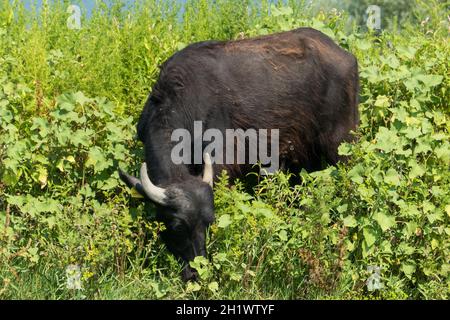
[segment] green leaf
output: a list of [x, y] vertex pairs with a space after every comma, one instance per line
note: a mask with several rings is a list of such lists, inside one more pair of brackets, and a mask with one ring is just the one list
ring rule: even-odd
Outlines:
[[392, 185], [397, 186], [400, 184], [400, 180], [399, 175], [395, 169], [390, 168], [386, 173], [384, 179], [384, 181], [388, 184]]
[[428, 87], [432, 87], [441, 84], [443, 77], [442, 75], [419, 75], [415, 78], [422, 82]]
[[339, 155], [343, 155], [346, 156], [351, 155], [352, 151], [352, 145], [348, 143], [342, 143], [338, 148]]
[[345, 203], [341, 205], [336, 208], [339, 213], [343, 213], [347, 211], [348, 208], [348, 204]]
[[48, 225], [50, 229], [54, 229], [52, 228], [54, 227], [56, 223], [56, 219], [55, 216], [51, 216], [45, 219], [45, 220]]
[[421, 136], [422, 134], [420, 127], [415, 127], [409, 126], [401, 132], [409, 139], [415, 139]]
[[75, 163], [76, 161], [74, 157], [69, 155], [70, 156], [65, 157], [65, 161], [66, 160], [71, 163]]
[[320, 222], [322, 225], [326, 225], [330, 223], [331, 221], [330, 215], [328, 211], [324, 212], [323, 212], [320, 218]]
[[42, 189], [47, 185], [48, 173], [47, 169], [43, 167], [39, 167], [38, 170], [38, 175], [39, 173], [38, 180], [41, 185], [41, 189]]
[[67, 112], [72, 111], [75, 107], [75, 102], [72, 95], [70, 94], [64, 94], [57, 97], [58, 108], [60, 111], [63, 110]]
[[161, 285], [155, 282], [152, 282], [151, 285], [152, 289], [153, 287], [153, 291], [155, 294], [157, 299], [159, 299], [165, 296], [166, 294], [166, 290], [163, 289]]
[[413, 93], [416, 91], [414, 90], [420, 88], [420, 85], [416, 78], [411, 78], [404, 81], [405, 88], [406, 87], [408, 90], [409, 91]]
[[426, 216], [429, 222], [432, 224], [439, 220], [442, 221], [442, 214], [438, 213], [428, 213]]
[[215, 281], [214, 281], [210, 283], [209, 282], [208, 289], [213, 292], [217, 292], [219, 288], [218, 283]]
[[112, 177], [108, 179], [104, 181], [103, 181], [101, 186], [99, 186], [99, 189], [104, 190], [110, 190], [116, 188], [119, 184], [118, 180], [116, 177]]
[[189, 281], [186, 288], [187, 292], [196, 292], [201, 290], [201, 286], [196, 282], [194, 282], [190, 281], [190, 283]]
[[349, 227], [356, 227], [357, 225], [357, 220], [352, 216], [348, 216], [344, 218], [343, 223], [344, 221], [344, 226]]
[[91, 99], [87, 98], [83, 93], [79, 91], [74, 94], [73, 93], [73, 97], [75, 101], [76, 102], [83, 106], [85, 104], [91, 101]]
[[37, 263], [39, 260], [38, 248], [34, 247], [30, 248], [29, 248], [27, 252], [29, 256], [30, 261], [34, 263]]
[[270, 209], [265, 207], [256, 207], [255, 209], [254, 207], [255, 213], [255, 215], [259, 215], [264, 217], [270, 219], [274, 217], [274, 215]]
[[370, 227], [365, 227], [363, 230], [363, 232], [364, 240], [367, 246], [368, 247], [370, 248], [376, 241], [376, 237], [377, 235], [374, 229]]
[[414, 235], [418, 227], [418, 224], [416, 222], [412, 221], [407, 223], [406, 224], [406, 235], [409, 236]]
[[50, 132], [51, 127], [50, 126], [50, 125], [46, 119], [37, 117], [38, 118], [33, 118], [33, 124], [31, 128], [29, 129], [32, 130], [39, 129], [39, 135], [43, 138], [47, 137], [47, 136]]
[[410, 167], [411, 168], [408, 177], [409, 175], [409, 178], [413, 179], [417, 177], [421, 177], [426, 172], [421, 165], [417, 164], [415, 160], [411, 160], [409, 163]]
[[387, 253], [391, 254], [393, 253], [392, 250], [392, 246], [390, 242], [386, 240], [384, 240], [380, 245], [380, 249], [383, 253]]
[[95, 146], [90, 149], [88, 154], [88, 158], [85, 165], [88, 167], [93, 165], [95, 172], [99, 172], [107, 168], [111, 165], [112, 165], [112, 160], [110, 159], [106, 159], [106, 158], [103, 152], [99, 147]]
[[432, 150], [431, 147], [431, 142], [429, 137], [428, 136], [424, 136], [417, 139], [417, 145], [414, 150], [415, 153], [417, 154], [422, 153], [426, 153]]
[[446, 142], [439, 147], [434, 150], [434, 152], [438, 158], [442, 160], [446, 163], [450, 163], [450, 143]]
[[278, 235], [281, 241], [286, 242], [288, 239], [286, 230], [281, 230]]
[[176, 47], [178, 51], [180, 51], [186, 47], [187, 45], [183, 42], [178, 42]]
[[410, 47], [406, 47], [401, 45], [396, 47], [397, 51], [401, 57], [408, 59], [413, 59], [417, 50], [416, 48]]
[[64, 159], [59, 159], [56, 164], [56, 168], [60, 170], [62, 172], [66, 171], [64, 169]]
[[379, 95], [381, 96], [377, 96], [376, 100], [374, 104], [375, 106], [383, 108], [388, 108], [390, 104], [390, 100], [387, 96], [383, 95]]
[[386, 215], [384, 212], [379, 212], [381, 211], [377, 212], [373, 215], [374, 220], [378, 223], [383, 231], [383, 232], [391, 228], [396, 225], [395, 217]]
[[89, 129], [85, 130], [81, 129], [73, 132], [72, 133], [69, 139], [72, 144], [76, 146], [81, 145], [87, 147], [92, 141], [94, 134], [95, 133], [91, 130]]
[[389, 55], [386, 60], [386, 62], [392, 69], [396, 69], [400, 66], [400, 62], [395, 55]]
[[251, 212], [251, 207], [244, 203], [240, 202], [235, 206], [243, 213], [246, 214]]
[[431, 246], [434, 251], [438, 246], [439, 248], [439, 241], [435, 239], [432, 239], [431, 242]]
[[132, 198], [144, 198], [144, 196], [140, 193], [134, 188], [134, 187], [129, 190], [129, 191], [131, 195]]
[[371, 65], [362, 69], [361, 73], [361, 77], [363, 78], [367, 78], [368, 81], [372, 83], [377, 83], [383, 80], [384, 80], [385, 76], [381, 75], [379, 70], [379, 66], [375, 65]]
[[397, 247], [398, 253], [402, 254], [403, 255], [412, 255], [415, 253], [416, 249], [412, 246], [410, 245], [406, 242], [401, 242]]
[[387, 153], [391, 152], [396, 149], [400, 144], [401, 147], [400, 139], [397, 135], [397, 133], [391, 129], [391, 130], [385, 127], [380, 127], [378, 132], [376, 135], [376, 147], [382, 150]]
[[416, 265], [414, 261], [410, 260], [407, 261], [401, 264], [401, 270], [410, 280], [416, 269]]
[[3, 85], [3, 91], [6, 95], [10, 96], [8, 95], [13, 95], [15, 91], [15, 87], [13, 83], [11, 82], [7, 82], [7, 83]]
[[367, 40], [363, 39], [360, 39], [356, 41], [356, 44], [359, 49], [365, 51], [371, 48], [372, 46], [371, 42]]
[[9, 102], [6, 100], [0, 100], [0, 124], [2, 127], [6, 124], [4, 123], [11, 123], [14, 117], [13, 113], [9, 110], [6, 107]]
[[230, 215], [226, 214], [224, 214], [219, 218], [218, 225], [219, 228], [225, 228], [229, 226], [232, 223]]
[[348, 175], [352, 181], [358, 183], [358, 184], [362, 184], [364, 181], [364, 176], [363, 178], [364, 172], [364, 168], [362, 164], [357, 164], [356, 166], [351, 169], [348, 173]]

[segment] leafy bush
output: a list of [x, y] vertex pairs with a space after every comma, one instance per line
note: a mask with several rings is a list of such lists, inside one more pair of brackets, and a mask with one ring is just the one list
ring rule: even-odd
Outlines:
[[[313, 16], [296, 1], [287, 6], [240, 1], [188, 1], [181, 20], [174, 3], [155, 1], [139, 2], [128, 11], [120, 10], [121, 4], [118, 0], [110, 7], [100, 4], [89, 19], [84, 19], [80, 31], [66, 28], [67, 13], [62, 3], [47, 4], [37, 13], [28, 13], [20, 3], [2, 0], [0, 11], [0, 298], [232, 298], [273, 298], [296, 299], [327, 298], [378, 299], [433, 298], [448, 299], [449, 285], [450, 151], [448, 25], [444, 11], [422, 5], [416, 11], [436, 18], [422, 25], [405, 24], [400, 33], [384, 31], [379, 35], [346, 30], [347, 13], [338, 11], [320, 11]], [[141, 145], [134, 140], [135, 124], [148, 93], [158, 74], [158, 65], [188, 43], [212, 38], [233, 39], [292, 29], [301, 26], [311, 26], [324, 32], [358, 57], [361, 82], [360, 105], [361, 121], [357, 143], [340, 145], [340, 153], [350, 157], [350, 162], [315, 173], [300, 172], [301, 183], [295, 187], [289, 186], [289, 174], [277, 174], [261, 181], [251, 192], [243, 182], [229, 188], [226, 174], [215, 187], [216, 221], [209, 232], [208, 251], [211, 259], [198, 258], [191, 264], [200, 272], [200, 281], [184, 285], [179, 278], [180, 266], [165, 249], [157, 236], [164, 226], [153, 221], [153, 206], [141, 202], [120, 183], [116, 171], [118, 165], [135, 172], [143, 157]], [[370, 291], [369, 281], [373, 278], [373, 267], [380, 267], [380, 290]], [[78, 276], [82, 290], [76, 286]]]

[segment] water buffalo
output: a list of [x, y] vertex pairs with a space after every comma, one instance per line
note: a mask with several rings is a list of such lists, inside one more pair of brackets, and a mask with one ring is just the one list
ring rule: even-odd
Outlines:
[[[213, 181], [224, 168], [231, 178], [242, 177], [251, 170], [251, 165], [236, 162], [212, 163], [210, 155], [205, 153], [203, 162], [179, 163], [173, 161], [172, 149], [177, 145], [172, 136], [175, 130], [181, 128], [194, 136], [194, 122], [202, 121], [202, 133], [209, 129], [216, 129], [224, 133], [228, 129], [275, 129], [279, 131], [277, 155], [282, 169], [297, 172], [302, 168], [311, 171], [321, 169], [324, 164], [334, 164], [340, 160], [337, 149], [342, 142], [351, 140], [350, 131], [355, 129], [359, 123], [358, 100], [359, 81], [357, 61], [354, 56], [336, 45], [329, 37], [318, 31], [310, 28], [300, 28], [295, 30], [254, 38], [230, 41], [208, 41], [192, 44], [170, 57], [161, 67], [159, 78], [145, 104], [137, 126], [137, 135], [145, 147], [145, 161], [140, 170], [140, 179], [119, 170], [120, 178], [130, 187], [134, 188], [157, 207], [157, 220], [164, 222], [167, 229], [160, 234], [168, 249], [184, 262], [183, 279], [187, 280], [195, 277], [195, 271], [189, 267], [189, 262], [199, 255], [206, 256], [205, 235], [207, 228], [214, 220]], [[204, 151], [206, 142], [201, 142], [200, 153]], [[190, 147], [195, 148], [192, 140]]]

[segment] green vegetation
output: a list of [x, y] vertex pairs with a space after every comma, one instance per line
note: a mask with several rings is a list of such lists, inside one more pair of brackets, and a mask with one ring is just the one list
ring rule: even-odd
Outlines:
[[[450, 288], [450, 138], [448, 8], [440, 2], [425, 5], [421, 0], [414, 4], [420, 23], [404, 21], [401, 31], [384, 30], [378, 35], [348, 27], [346, 13], [335, 10], [312, 12], [293, 0], [286, 6], [272, 7], [268, 16], [268, 0], [257, 6], [242, 0], [189, 1], [181, 19], [175, 2], [147, 1], [125, 11], [117, 0], [111, 7], [100, 4], [89, 19], [82, 19], [81, 30], [71, 30], [66, 26], [68, 1], [46, 4], [41, 11], [27, 12], [20, 1], [0, 0], [0, 299], [130, 299], [179, 298], [318, 299], [448, 299]], [[242, 183], [230, 188], [226, 187], [226, 176], [215, 186], [216, 222], [211, 228], [208, 246], [211, 260], [197, 259], [193, 264], [200, 272], [200, 282], [183, 284], [179, 276], [180, 267], [157, 237], [163, 226], [153, 221], [153, 207], [134, 198], [118, 178], [117, 166], [136, 172], [143, 158], [142, 146], [134, 140], [136, 122], [148, 94], [158, 75], [158, 66], [174, 52], [192, 42], [209, 39], [231, 39], [292, 29], [300, 26], [310, 26], [323, 31], [359, 58], [361, 91], [359, 142], [340, 146], [341, 154], [350, 156], [350, 163], [310, 174], [303, 172], [301, 186], [289, 187], [287, 175], [279, 174], [263, 181], [249, 194]], [[80, 266], [82, 290], [67, 288], [66, 270], [69, 265]], [[382, 289], [369, 292], [366, 281], [372, 277], [370, 266], [379, 266]]]

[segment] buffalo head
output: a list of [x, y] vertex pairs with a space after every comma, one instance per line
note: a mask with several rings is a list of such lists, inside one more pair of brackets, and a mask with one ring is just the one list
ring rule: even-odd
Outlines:
[[203, 177], [201, 178], [193, 176], [185, 181], [171, 184], [164, 187], [160, 187], [153, 184], [149, 177], [146, 163], [143, 163], [140, 170], [140, 178], [134, 177], [119, 169], [119, 176], [129, 187], [134, 188], [147, 200], [153, 202], [156, 206], [157, 212], [156, 216], [157, 220], [164, 223], [167, 228], [161, 233], [161, 237], [170, 252], [183, 261], [184, 265], [182, 276], [185, 281], [192, 279], [196, 277], [196, 272], [189, 266], [189, 262], [194, 260], [196, 256], [206, 256], [206, 230], [214, 222], [214, 203], [212, 186], [213, 184], [213, 169], [210, 157], [206, 152], [203, 159], [205, 163]]

